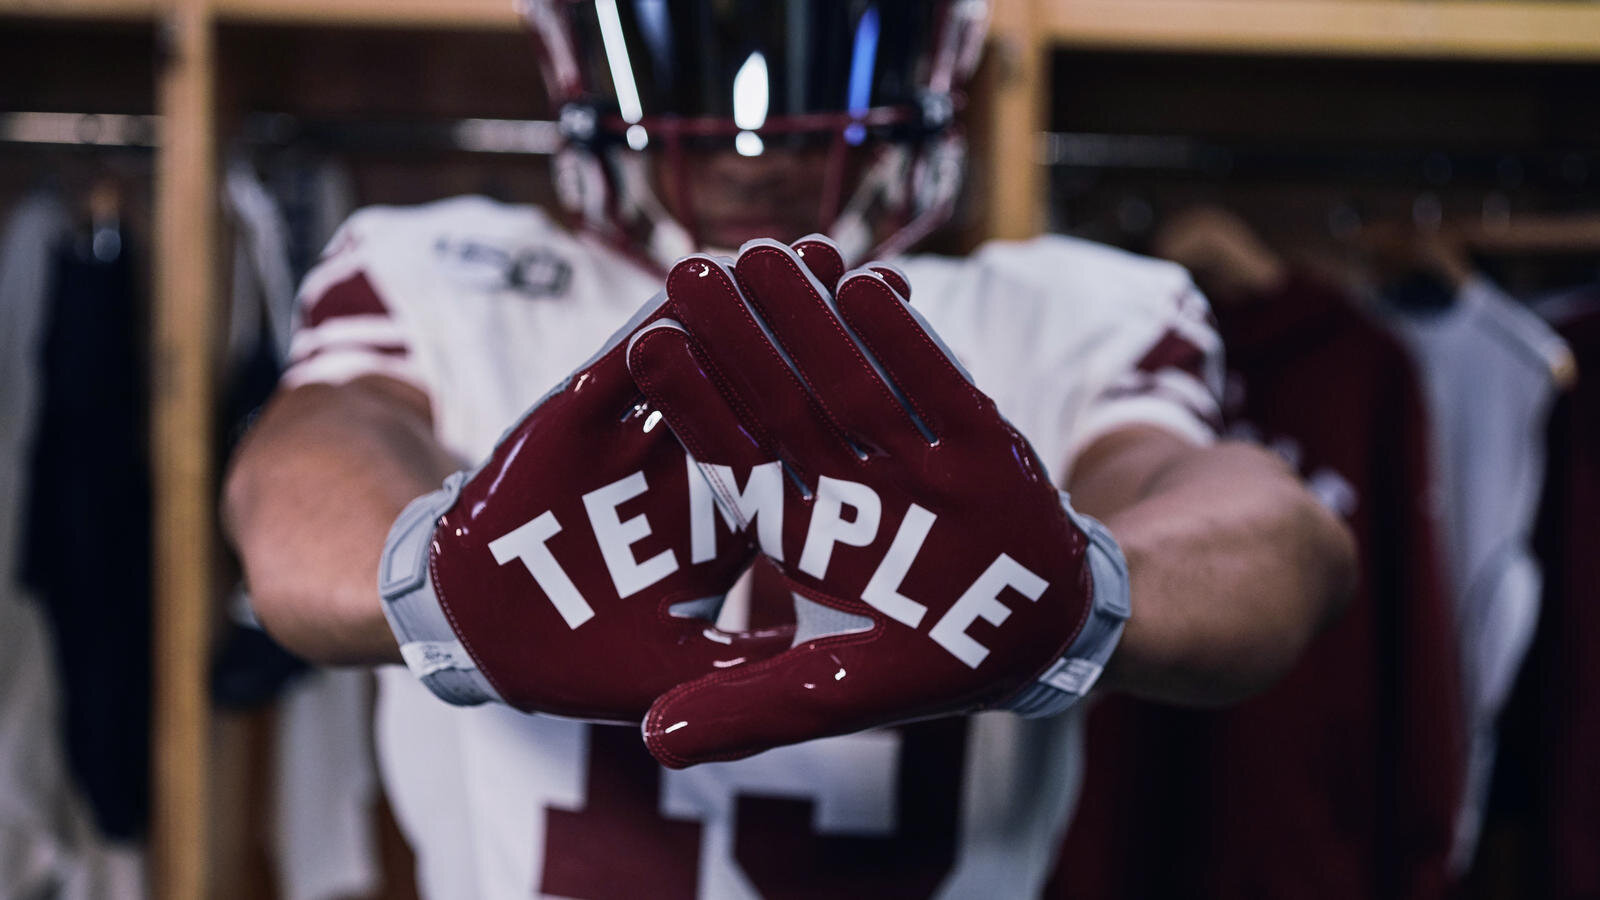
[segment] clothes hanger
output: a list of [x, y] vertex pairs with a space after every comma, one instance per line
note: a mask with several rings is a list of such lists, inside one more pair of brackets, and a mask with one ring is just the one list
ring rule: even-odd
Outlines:
[[1471, 251], [1492, 255], [1545, 255], [1600, 252], [1600, 211], [1565, 214], [1508, 214], [1502, 218], [1486, 216], [1483, 221], [1459, 223], [1455, 227], [1462, 241]]
[[[1425, 223], [1385, 222], [1363, 227], [1359, 237], [1360, 245], [1372, 255], [1379, 272], [1389, 272], [1388, 280], [1399, 283], [1403, 289], [1397, 293], [1424, 298], [1442, 296], [1446, 306], [1466, 283], [1480, 274], [1472, 259], [1472, 254], [1569, 252], [1600, 249], [1600, 217], [1529, 216], [1520, 227], [1516, 222], [1437, 222], [1430, 227]], [[1547, 361], [1555, 388], [1564, 392], [1576, 385], [1578, 374], [1575, 358], [1568, 351], [1551, 355]], [[1438, 306], [1423, 299], [1424, 307]], [[1443, 287], [1444, 295], [1430, 293]]]
[[114, 262], [121, 256], [123, 249], [121, 226], [123, 205], [122, 186], [113, 177], [102, 175], [95, 180], [88, 193], [87, 204], [89, 215], [89, 251], [95, 260], [102, 263]]
[[1288, 276], [1288, 266], [1239, 215], [1221, 206], [1196, 206], [1184, 210], [1164, 220], [1153, 235], [1151, 250], [1156, 255], [1179, 263], [1188, 269], [1214, 304], [1237, 304], [1272, 293], [1282, 286]]

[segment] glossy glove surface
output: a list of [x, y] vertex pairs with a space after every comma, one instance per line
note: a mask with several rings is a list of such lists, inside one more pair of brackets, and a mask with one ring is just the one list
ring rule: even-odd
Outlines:
[[833, 249], [817, 238], [797, 246], [805, 258], [774, 241], [748, 244], [735, 263], [694, 256], [676, 265], [667, 282], [674, 315], [641, 329], [629, 345], [628, 364], [635, 380], [702, 467], [725, 514], [757, 537], [794, 594], [798, 624], [795, 647], [770, 659], [718, 672], [672, 689], [656, 702], [643, 723], [647, 745], [669, 767], [744, 756], [775, 746], [900, 722], [999, 706], [1032, 709], [1090, 616], [1096, 589], [1089, 561], [1091, 528], [1115, 550], [1098, 525], [1072, 512], [1026, 440], [1004, 419], [907, 303], [903, 278], [884, 266], [848, 273], [833, 292], [810, 272]]
[[[755, 554], [749, 538], [728, 529], [684, 450], [638, 391], [625, 366], [629, 336], [678, 311], [665, 293], [652, 300], [591, 359], [543, 399], [503, 435], [489, 458], [474, 472], [454, 475], [443, 490], [418, 499], [396, 525], [386, 549], [382, 594], [408, 663], [437, 694], [459, 704], [499, 699], [518, 709], [592, 720], [638, 723], [656, 696], [679, 683], [782, 651], [790, 645], [792, 628], [733, 634], [711, 627], [725, 594]], [[401, 602], [425, 606], [423, 626], [409, 628], [395, 612]], [[439, 618], [425, 595], [430, 591], [444, 620], [428, 635], [427, 622]], [[440, 687], [463, 673], [472, 673], [466, 689]], [[497, 697], [476, 686], [479, 672]], [[823, 273], [836, 280], [842, 265]]]

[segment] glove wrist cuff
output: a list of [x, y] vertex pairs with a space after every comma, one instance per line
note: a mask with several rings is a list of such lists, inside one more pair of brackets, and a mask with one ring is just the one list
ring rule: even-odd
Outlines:
[[378, 585], [382, 608], [408, 668], [437, 696], [453, 705], [474, 705], [486, 702], [502, 702], [502, 698], [465, 649], [446, 616], [432, 582], [429, 564], [434, 529], [440, 517], [454, 505], [466, 473], [458, 472], [446, 479], [442, 488], [413, 500], [402, 512], [389, 531], [380, 561]]
[[1091, 608], [1084, 626], [1060, 658], [1005, 705], [1025, 718], [1055, 715], [1071, 707], [1092, 688], [1118, 645], [1131, 610], [1129, 576], [1125, 557], [1108, 529], [1097, 520], [1072, 510], [1063, 493], [1063, 506], [1089, 539], [1087, 555], [1094, 586]]

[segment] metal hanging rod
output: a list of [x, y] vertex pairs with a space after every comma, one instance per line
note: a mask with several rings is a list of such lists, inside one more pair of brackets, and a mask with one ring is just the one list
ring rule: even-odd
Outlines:
[[0, 143], [42, 145], [133, 148], [150, 148], [157, 145], [160, 121], [158, 116], [151, 115], [45, 112], [0, 112]]
[[1249, 142], [1226, 143], [1187, 136], [1049, 132], [1041, 135], [1040, 154], [1042, 164], [1062, 170], [1147, 172], [1152, 174], [1195, 175], [1217, 179], [1240, 177], [1411, 183], [1440, 187], [1450, 184], [1489, 185], [1510, 189], [1528, 185], [1579, 188], [1600, 177], [1600, 153], [1592, 150], [1544, 150], [1532, 151], [1452, 150], [1322, 146]]
[[[274, 113], [258, 113], [245, 116], [240, 139], [247, 145], [271, 147], [305, 143], [329, 149], [359, 152], [452, 152], [539, 155], [552, 155], [562, 143], [559, 125], [554, 121], [471, 118], [433, 121], [389, 121], [341, 119], [312, 119]], [[153, 148], [159, 145], [161, 126], [160, 116], [69, 112], [0, 112], [0, 144], [91, 147]]]
[[259, 113], [245, 117], [241, 138], [246, 145], [273, 147], [306, 143], [320, 148], [358, 152], [456, 152], [522, 155], [551, 155], [559, 149], [562, 139], [559, 124], [553, 121], [472, 118], [431, 121], [398, 121], [331, 119], [307, 119], [280, 113]]

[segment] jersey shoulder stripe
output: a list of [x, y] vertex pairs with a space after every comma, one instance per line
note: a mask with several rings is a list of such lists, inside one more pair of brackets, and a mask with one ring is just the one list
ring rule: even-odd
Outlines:
[[427, 326], [459, 292], [448, 266], [460, 263], [460, 246], [499, 248], [564, 246], [574, 239], [537, 207], [502, 203], [478, 196], [462, 196], [414, 206], [370, 206], [353, 213], [332, 237], [315, 267], [305, 276], [298, 295], [295, 325], [283, 384], [340, 383], [368, 374], [399, 378], [431, 395], [415, 343], [418, 335], [435, 330]]

